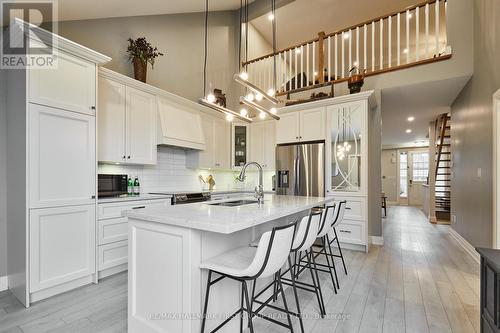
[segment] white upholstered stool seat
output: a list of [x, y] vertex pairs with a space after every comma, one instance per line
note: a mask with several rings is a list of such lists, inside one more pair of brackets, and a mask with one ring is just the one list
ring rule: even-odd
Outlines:
[[207, 260], [201, 264], [200, 268], [204, 269], [208, 269], [217, 272], [237, 277], [249, 276], [248, 269], [255, 257], [257, 251], [257, 247], [242, 247], [220, 255]]

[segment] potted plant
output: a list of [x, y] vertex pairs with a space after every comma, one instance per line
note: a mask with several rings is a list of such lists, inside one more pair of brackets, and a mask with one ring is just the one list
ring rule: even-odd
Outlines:
[[135, 39], [129, 38], [128, 40], [129, 44], [127, 50], [129, 60], [133, 63], [134, 67], [134, 78], [140, 81], [146, 82], [147, 68], [147, 64], [150, 63], [153, 69], [154, 63], [156, 58], [163, 55], [163, 53], [159, 52], [157, 48], [152, 46], [146, 39], [145, 37]]

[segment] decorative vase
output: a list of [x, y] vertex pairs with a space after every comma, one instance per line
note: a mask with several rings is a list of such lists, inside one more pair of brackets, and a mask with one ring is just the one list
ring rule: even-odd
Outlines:
[[146, 82], [147, 70], [147, 62], [141, 61], [138, 57], [133, 60], [134, 71], [134, 75], [135, 79], [145, 83]]
[[351, 76], [350, 76], [348, 80], [348, 87], [350, 91], [351, 94], [358, 93], [361, 91], [361, 87], [363, 86], [364, 82], [364, 75], [362, 74], [356, 74]]

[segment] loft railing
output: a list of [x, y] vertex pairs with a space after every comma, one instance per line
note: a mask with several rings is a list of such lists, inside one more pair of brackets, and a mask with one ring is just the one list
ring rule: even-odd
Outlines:
[[448, 45], [446, 27], [447, 0], [431, 0], [407, 8], [403, 10], [386, 15], [328, 34], [320, 32], [317, 38], [242, 63], [249, 76], [249, 81], [265, 91], [273, 88], [274, 60], [276, 56], [276, 95], [282, 95], [346, 81], [350, 74], [350, 69], [356, 67], [370, 76], [451, 58], [451, 49]]

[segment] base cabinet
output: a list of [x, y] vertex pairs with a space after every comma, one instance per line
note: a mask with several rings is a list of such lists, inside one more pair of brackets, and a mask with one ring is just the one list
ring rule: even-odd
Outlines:
[[96, 246], [98, 279], [108, 276], [127, 270], [128, 266], [128, 219], [122, 216], [123, 211], [168, 206], [171, 204], [170, 198], [165, 199], [143, 200], [108, 203], [102, 203], [98, 204], [98, 219], [96, 223], [97, 233], [97, 244]]
[[480, 333], [500, 333], [500, 250], [480, 248], [476, 248], [476, 250], [481, 256], [480, 279]]
[[95, 205], [76, 206], [41, 209], [34, 209], [30, 211], [30, 237], [31, 241], [30, 252], [30, 292], [33, 293], [46, 288], [53, 287], [80, 278], [91, 275], [95, 273]]

